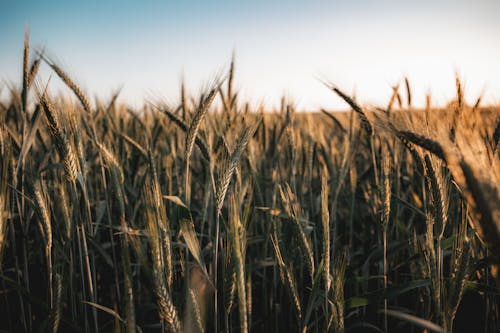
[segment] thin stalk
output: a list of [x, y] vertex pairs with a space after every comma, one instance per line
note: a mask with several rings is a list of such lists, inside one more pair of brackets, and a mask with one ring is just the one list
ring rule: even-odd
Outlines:
[[[387, 227], [385, 226], [383, 230], [383, 282], [384, 286], [383, 287], [386, 292], [388, 286], [387, 269]], [[384, 297], [384, 332], [387, 333], [388, 331], [388, 323], [387, 318], [388, 302], [387, 297]]]
[[215, 288], [214, 293], [214, 332], [218, 332], [218, 284], [217, 286], [218, 278], [218, 256], [219, 248], [220, 226], [220, 212], [218, 211], [216, 212], [215, 235], [215, 255], [213, 264], [214, 284]]

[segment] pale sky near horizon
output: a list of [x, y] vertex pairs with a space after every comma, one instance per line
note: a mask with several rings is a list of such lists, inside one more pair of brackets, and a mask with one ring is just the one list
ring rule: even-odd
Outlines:
[[[227, 70], [234, 49], [236, 56], [236, 87], [240, 89], [242, 98], [251, 100], [255, 105], [263, 101], [268, 108], [277, 106], [282, 95], [289, 97], [302, 109], [316, 110], [321, 107], [337, 109], [345, 108], [343, 102], [319, 82], [318, 77], [331, 81], [347, 92], [355, 94], [361, 103], [385, 105], [391, 93], [391, 86], [399, 82], [404, 75], [408, 76], [412, 85], [415, 103], [423, 106], [425, 93], [430, 90], [436, 103], [443, 103], [453, 97], [455, 88], [454, 77], [456, 70], [465, 82], [466, 99], [472, 102], [483, 92], [488, 103], [500, 103], [500, 0], [447, 0], [395, 1], [341, 0], [280, 1], [276, 0], [232, 1], [117, 1], [14, 1], [0, 0], [0, 89], [7, 81], [20, 84], [23, 37], [26, 25], [30, 27], [32, 47], [45, 48], [48, 55], [64, 68], [90, 95], [108, 98], [115, 89], [122, 87], [121, 100], [138, 106], [144, 101], [163, 100], [177, 104], [182, 74], [190, 90], [196, 94], [218, 73]], [[53, 76], [51, 83], [57, 91], [58, 79]], [[50, 72], [46, 68], [41, 72], [46, 80]]]

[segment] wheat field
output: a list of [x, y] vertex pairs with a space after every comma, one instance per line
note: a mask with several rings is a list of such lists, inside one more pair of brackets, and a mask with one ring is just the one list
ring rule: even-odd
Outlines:
[[[325, 81], [325, 89], [346, 102], [347, 112], [299, 112], [283, 98], [280, 110], [254, 109], [237, 96], [234, 60], [227, 74], [214, 79], [202, 95], [192, 95], [181, 85], [181, 99], [177, 105], [154, 102], [137, 111], [117, 102], [118, 92], [108, 101], [92, 101], [66, 71], [42, 53], [31, 49], [26, 35], [21, 83], [6, 85], [8, 96], [0, 106], [0, 332], [471, 332], [499, 332], [500, 221], [500, 107], [466, 103], [460, 78], [456, 79], [456, 97], [445, 107], [434, 106], [429, 96], [425, 109], [413, 108], [410, 80], [404, 79], [384, 108], [366, 107], [332, 83]], [[53, 95], [37, 75], [39, 67], [46, 66], [67, 86], [67, 94]]]

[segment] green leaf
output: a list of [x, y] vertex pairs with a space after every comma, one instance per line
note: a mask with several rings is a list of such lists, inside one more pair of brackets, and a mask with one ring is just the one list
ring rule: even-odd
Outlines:
[[176, 204], [177, 205], [182, 207], [188, 210], [190, 210], [189, 209], [186, 204], [182, 201], [182, 199], [177, 196], [165, 195], [163, 195], [163, 198], [168, 200]]
[[413, 315], [398, 311], [392, 310], [381, 310], [378, 312], [384, 313], [389, 316], [397, 318], [428, 330], [433, 331], [431, 332], [445, 333], [444, 329], [438, 325], [430, 321], [417, 317]]
[[125, 321], [121, 318], [117, 312], [112, 309], [109, 308], [102, 305], [97, 304], [92, 302], [86, 301], [82, 301], [82, 303], [89, 305], [105, 312], [111, 315], [115, 318], [124, 323]]
[[371, 302], [369, 298], [367, 297], [361, 297], [363, 296], [358, 297], [354, 296], [356, 297], [352, 297], [347, 300], [347, 308], [351, 309], [355, 308], [369, 305]]
[[389, 288], [385, 290], [383, 289], [372, 292], [365, 295], [357, 296], [352, 297], [347, 300], [347, 307], [350, 309], [368, 305], [382, 302], [386, 298], [389, 300], [399, 297], [401, 295], [413, 290], [430, 285], [430, 279], [424, 279], [422, 280], [417, 280], [404, 284]]

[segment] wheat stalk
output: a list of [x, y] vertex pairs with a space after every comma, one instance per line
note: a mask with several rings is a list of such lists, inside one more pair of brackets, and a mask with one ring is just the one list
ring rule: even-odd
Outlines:
[[50, 315], [51, 323], [51, 331], [54, 333], [58, 332], [62, 314], [62, 298], [63, 290], [62, 275], [56, 272], [55, 279], [55, 291], [56, 289], [55, 301]]
[[323, 166], [321, 176], [321, 217], [323, 232], [323, 264], [325, 289], [327, 293], [330, 289], [331, 285], [330, 266], [330, 244], [331, 246], [330, 237], [330, 219], [328, 207], [328, 195], [329, 191], [328, 182], [328, 171], [326, 167], [327, 166]]
[[[187, 132], [189, 128], [187, 124], [181, 119], [176, 116], [172, 111], [167, 108], [163, 108], [162, 113], [166, 115], [169, 119], [182, 129], [185, 132]], [[210, 162], [210, 155], [208, 146], [204, 140], [199, 136], [196, 136], [195, 141], [195, 142], [200, 150], [200, 151], [205, 159]]]
[[59, 116], [50, 102], [45, 92], [40, 98], [40, 103], [45, 114], [52, 138], [53, 139], [57, 150], [60, 156], [67, 181], [73, 183], [76, 179], [78, 170], [77, 169], [76, 159], [73, 148], [64, 132], [59, 120]]
[[315, 269], [313, 252], [310, 240], [306, 234], [303, 226], [299, 219], [300, 219], [299, 211], [300, 209], [298, 206], [297, 199], [291, 190], [290, 186], [286, 183], [285, 186], [279, 188], [281, 198], [286, 212], [288, 216], [292, 221], [294, 226], [293, 230], [295, 231], [299, 240], [299, 244], [305, 260], [307, 268], [310, 274], [311, 279], [313, 278]]
[[244, 253], [245, 251], [243, 247], [245, 242], [244, 238], [245, 236], [245, 230], [240, 220], [238, 208], [235, 196], [233, 193], [231, 203], [231, 210], [229, 223], [230, 227], [230, 233], [229, 237], [232, 242], [232, 249], [234, 254], [233, 258], [235, 261], [234, 268], [235, 266], [237, 292], [238, 298], [238, 305], [240, 324], [240, 331], [244, 333], [248, 332], [248, 314], [246, 290], [245, 277], [245, 258]]
[[46, 247], [45, 248], [45, 254], [47, 262], [47, 270], [49, 278], [49, 285], [50, 301], [51, 307], [53, 304], [53, 287], [52, 280], [53, 282], [52, 265], [52, 252], [53, 244], [52, 225], [49, 210], [47, 206], [46, 199], [42, 193], [40, 186], [36, 183], [34, 190], [35, 199], [36, 203], [37, 211], [41, 220], [43, 228]]
[[23, 112], [27, 113], [27, 99], [30, 75], [28, 61], [29, 63], [29, 29], [26, 29], [25, 34], [24, 40], [23, 61], [23, 71], [22, 90], [21, 94], [22, 98], [22, 108]]
[[85, 111], [90, 114], [92, 109], [90, 105], [89, 99], [85, 92], [72, 80], [66, 72], [52, 61], [45, 56], [42, 52], [39, 52], [39, 56], [50, 66], [59, 77], [73, 92], [76, 96], [80, 102]]
[[218, 214], [220, 214], [224, 201], [226, 194], [230, 184], [231, 179], [237, 167], [242, 154], [248, 143], [251, 138], [255, 132], [261, 120], [257, 120], [253, 125], [247, 126], [243, 129], [242, 134], [239, 138], [236, 144], [236, 147], [230, 156], [221, 175], [218, 185], [216, 193], [216, 206]]
[[368, 134], [370, 137], [374, 134], [373, 130], [373, 126], [371, 122], [366, 115], [366, 114], [362, 107], [357, 104], [353, 99], [344, 93], [339, 89], [331, 84], [327, 84], [328, 87], [332, 90], [348, 104], [358, 115], [360, 119], [361, 123], [361, 124]]

